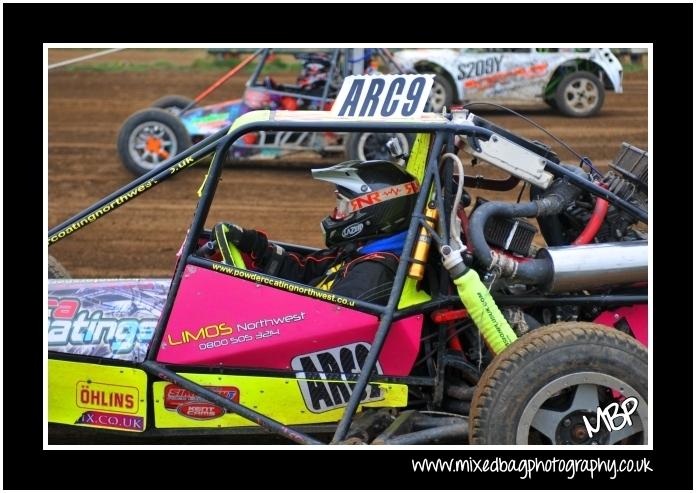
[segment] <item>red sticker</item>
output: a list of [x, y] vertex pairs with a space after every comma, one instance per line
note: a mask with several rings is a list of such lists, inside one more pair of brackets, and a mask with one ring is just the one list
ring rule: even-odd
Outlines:
[[[191, 391], [180, 387], [174, 384], [169, 384], [165, 387], [164, 394], [164, 404], [166, 409], [171, 410], [176, 410], [180, 415], [194, 419], [213, 419], [221, 416], [225, 414], [225, 410], [221, 407], [211, 403]], [[231, 386], [206, 386], [205, 388], [218, 394], [224, 398], [239, 403], [239, 389]]]
[[205, 402], [192, 402], [178, 406], [177, 411], [180, 415], [190, 418], [203, 420], [216, 418], [225, 414], [225, 410], [218, 406]]

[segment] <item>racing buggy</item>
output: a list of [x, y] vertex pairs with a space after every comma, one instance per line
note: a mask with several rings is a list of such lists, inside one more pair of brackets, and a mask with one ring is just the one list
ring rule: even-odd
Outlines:
[[[179, 95], [167, 95], [153, 102], [149, 108], [134, 113], [123, 123], [117, 139], [117, 148], [122, 164], [135, 175], [143, 175], [168, 159], [232, 123], [238, 117], [250, 111], [262, 109], [281, 110], [329, 110], [345, 76], [350, 74], [374, 73], [379, 65], [393, 71], [401, 72], [401, 68], [387, 49], [338, 49], [317, 51], [281, 49], [260, 49], [243, 60], [193, 99]], [[243, 159], [254, 158], [273, 159], [300, 152], [313, 152], [322, 156], [344, 152], [351, 159], [382, 159], [390, 157], [384, 145], [392, 137], [398, 138], [403, 149], [407, 150], [413, 137], [400, 133], [386, 134], [366, 132], [354, 134], [323, 132], [262, 131], [248, 134], [230, 147], [229, 159]], [[199, 104], [228, 80], [252, 62], [256, 62], [254, 70], [246, 85], [242, 98], [204, 106]], [[282, 55], [292, 56], [302, 63], [295, 84], [279, 83], [270, 75], [273, 60]]]
[[[258, 110], [250, 112], [47, 232], [49, 247], [178, 174], [185, 172], [198, 160], [213, 155], [171, 279], [54, 279], [49, 281], [48, 358], [48, 418], [52, 436], [68, 427], [143, 437], [263, 433], [270, 431], [300, 444], [645, 444], [648, 439], [648, 238], [648, 162], [647, 153], [625, 143], [607, 173], [602, 176], [587, 159], [565, 164], [549, 146], [526, 139], [464, 109], [442, 114], [422, 112], [433, 75], [348, 76], [331, 111]], [[389, 146], [418, 183], [417, 199], [387, 303], [381, 306], [251, 270], [233, 245], [221, 246], [207, 221], [228, 150], [242, 138], [263, 132], [409, 133], [417, 135], [407, 158], [394, 142]], [[473, 200], [476, 189], [510, 190], [521, 182], [531, 189], [530, 199], [517, 202]], [[505, 180], [466, 175], [461, 158], [485, 161], [509, 174]], [[287, 251], [303, 254], [314, 251], [308, 247], [280, 242]], [[537, 246], [535, 220], [546, 245]]]

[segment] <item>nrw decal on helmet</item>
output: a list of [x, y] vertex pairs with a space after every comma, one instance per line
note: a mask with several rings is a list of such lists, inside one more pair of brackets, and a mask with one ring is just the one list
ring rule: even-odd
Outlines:
[[362, 231], [364, 227], [363, 223], [357, 223], [359, 224], [354, 224], [344, 228], [341, 234], [343, 238], [351, 238], [357, 235]]
[[356, 197], [350, 201], [350, 208], [352, 212], [386, 201], [412, 194], [417, 193], [419, 189], [417, 181], [414, 180], [408, 183], [392, 186], [381, 190]]
[[[370, 349], [371, 345], [365, 341], [353, 344], [332, 348], [317, 352], [301, 355], [292, 359], [291, 368], [297, 372], [298, 383], [306, 406], [311, 412], [320, 413], [345, 406], [349, 400], [355, 384], [347, 381], [346, 374], [358, 374], [362, 369]], [[385, 398], [384, 391], [377, 385], [367, 385], [361, 397], [361, 403], [379, 401]], [[374, 370], [378, 374], [384, 374], [378, 361]]]

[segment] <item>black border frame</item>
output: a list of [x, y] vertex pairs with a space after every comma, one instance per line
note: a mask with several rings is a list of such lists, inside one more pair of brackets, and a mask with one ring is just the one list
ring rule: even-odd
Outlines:
[[[18, 468], [4, 467], [6, 488], [124, 488], [227, 489], [231, 487], [326, 489], [348, 487], [344, 479], [322, 480], [321, 467], [331, 471], [336, 465], [355, 474], [374, 470], [378, 462], [384, 474], [370, 474], [368, 480], [354, 484], [354, 488], [421, 489], [521, 488], [525, 489], [610, 488], [633, 489], [659, 488], [692, 489], [692, 449], [684, 446], [683, 436], [690, 437], [692, 401], [682, 396], [692, 377], [692, 331], [679, 312], [692, 303], [674, 281], [675, 269], [655, 269], [654, 283], [669, 288], [654, 292], [653, 306], [659, 310], [659, 321], [679, 339], [676, 348], [664, 340], [654, 355], [655, 400], [679, 403], [678, 420], [675, 424], [673, 409], [654, 410], [655, 443], [653, 452], [617, 451], [611, 454], [579, 451], [532, 452], [537, 458], [648, 457], [654, 469], [651, 474], [620, 476], [614, 481], [605, 473], [591, 480], [588, 475], [569, 480], [562, 474], [540, 474], [528, 481], [511, 474], [413, 473], [409, 458], [460, 456], [485, 458], [504, 457], [529, 457], [532, 453], [491, 450], [451, 451], [372, 450], [366, 453], [341, 450], [289, 454], [286, 450], [171, 450], [41, 451], [41, 404], [37, 392], [16, 387], [17, 370], [23, 372], [22, 382], [41, 380], [41, 374], [15, 346], [15, 333], [5, 330], [5, 389], [16, 389], [25, 405], [21, 414], [4, 409], [4, 432], [7, 455], [40, 465], [42, 474], [27, 476]], [[37, 131], [18, 134], [5, 125], [5, 210], [21, 205], [24, 214], [6, 214], [4, 231], [26, 232], [26, 213], [41, 213], [35, 203], [17, 195], [17, 184], [39, 184], [39, 175], [29, 168], [10, 165], [19, 149], [36, 164], [42, 157], [34, 136], [41, 130], [43, 65], [39, 71], [43, 42], [172, 42], [247, 43], [312, 42], [319, 39], [340, 43], [353, 43], [355, 31], [349, 27], [337, 29], [333, 23], [315, 22], [311, 30], [296, 30], [295, 26], [316, 18], [316, 5], [263, 5], [173, 4], [163, 11], [158, 5], [4, 4], [4, 65], [23, 75], [4, 77], [6, 114], [13, 113], [14, 123]], [[390, 23], [370, 34], [375, 44], [399, 43], [410, 38], [414, 42], [560, 42], [581, 44], [591, 35], [606, 43], [653, 42], [655, 97], [653, 120], [656, 149], [650, 151], [670, 170], [655, 174], [653, 185], [656, 217], [665, 217], [671, 207], [684, 212], [689, 208], [688, 194], [670, 178], [684, 176], [684, 147], [672, 139], [694, 127], [673, 118], [674, 108], [689, 107], [689, 90], [681, 94], [680, 87], [691, 87], [692, 75], [688, 68], [692, 53], [693, 4], [615, 4], [590, 6], [585, 4], [405, 5], [322, 5], [322, 14], [331, 19], [349, 9], [366, 8], [372, 16], [382, 14]], [[237, 471], [225, 476], [209, 474], [203, 483], [197, 474], [124, 475], [121, 481], [104, 480], [110, 464], [135, 464], [144, 461], [171, 465], [202, 464], [214, 474], [216, 464], [234, 464]], [[254, 25], [236, 23], [235, 28], [197, 29], [184, 23], [193, 11], [200, 20], [223, 19], [254, 19]], [[159, 14], [163, 28], [144, 31], [129, 29], [136, 10]], [[417, 30], [399, 29], [420, 18], [424, 9], [443, 9], [441, 22], [424, 22]], [[682, 238], [677, 231], [660, 222], [652, 225], [653, 234], [665, 239]], [[674, 244], [655, 244], [655, 258], [674, 257]], [[590, 21], [569, 25], [568, 20], [589, 9]], [[5, 310], [6, 328], [18, 315], [15, 310]], [[28, 270], [41, 270], [41, 263], [30, 260], [23, 265]], [[28, 23], [33, 27], [16, 32], [6, 26]], [[41, 341], [33, 335], [29, 345], [39, 347]], [[36, 245], [32, 258], [43, 258]], [[44, 324], [41, 315], [32, 325]], [[32, 299], [45, 297], [37, 290]], [[242, 477], [256, 478], [252, 485]]]

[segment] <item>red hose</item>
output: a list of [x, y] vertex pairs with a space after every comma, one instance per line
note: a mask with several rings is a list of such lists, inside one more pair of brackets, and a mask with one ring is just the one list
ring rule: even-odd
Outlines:
[[454, 350], [463, 351], [463, 348], [452, 323], [447, 329], [447, 335], [449, 339], [449, 347]]
[[593, 240], [602, 225], [607, 214], [609, 204], [607, 200], [606, 200], [597, 196], [594, 210], [592, 216], [582, 232], [572, 244], [575, 245], [582, 245], [587, 244]]
[[458, 211], [457, 210], [457, 215], [460, 220], [461, 226], [462, 231], [465, 236], [467, 250], [471, 252], [473, 248], [469, 238], [469, 219], [466, 213], [465, 209], [460, 207]]

